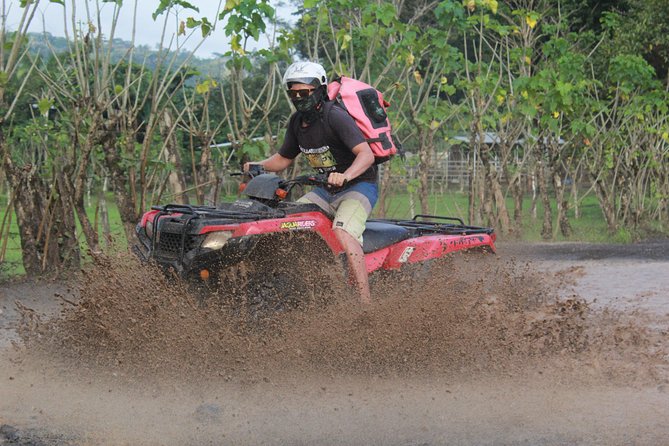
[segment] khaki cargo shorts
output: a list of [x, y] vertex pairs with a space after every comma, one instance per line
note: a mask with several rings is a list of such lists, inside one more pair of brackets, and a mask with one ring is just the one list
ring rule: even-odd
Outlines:
[[325, 188], [316, 188], [299, 199], [298, 202], [316, 204], [328, 214], [333, 220], [333, 229], [343, 229], [362, 244], [362, 235], [365, 229], [366, 222], [378, 198], [378, 188], [375, 183], [365, 182], [359, 182], [336, 193], [331, 193]]

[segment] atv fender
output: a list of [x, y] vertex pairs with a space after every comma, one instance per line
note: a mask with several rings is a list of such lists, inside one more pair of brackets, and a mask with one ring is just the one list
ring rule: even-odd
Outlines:
[[398, 269], [406, 265], [443, 257], [449, 254], [461, 251], [466, 251], [474, 249], [486, 249], [494, 252], [494, 244], [489, 234], [476, 234], [465, 236], [454, 236], [432, 235], [419, 237], [405, 240], [386, 248], [367, 254], [365, 258], [368, 272], [372, 272], [381, 269], [389, 270]]

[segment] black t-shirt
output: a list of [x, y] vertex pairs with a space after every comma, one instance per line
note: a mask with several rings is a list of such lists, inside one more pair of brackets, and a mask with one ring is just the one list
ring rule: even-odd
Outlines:
[[[303, 128], [298, 112], [292, 115], [289, 122], [284, 141], [278, 153], [285, 158], [293, 159], [302, 152], [306, 157], [311, 167], [321, 173], [337, 172], [342, 173], [351, 166], [356, 156], [352, 151], [352, 148], [365, 141], [363, 134], [352, 118], [346, 111], [330, 102], [323, 103], [324, 110], [319, 119]], [[356, 179], [355, 182], [362, 181], [377, 182], [377, 167], [373, 165]]]

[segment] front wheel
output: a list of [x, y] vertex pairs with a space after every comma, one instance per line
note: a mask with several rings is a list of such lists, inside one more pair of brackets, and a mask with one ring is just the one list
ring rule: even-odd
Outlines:
[[271, 271], [258, 271], [249, 275], [244, 297], [246, 310], [253, 319], [260, 319], [270, 317], [276, 314], [304, 307], [314, 300], [314, 290], [309, 284], [307, 279], [294, 271], [288, 271], [278, 268]]
[[233, 305], [241, 311], [245, 311], [252, 319], [263, 319], [278, 313], [307, 308], [313, 305], [323, 305], [334, 295], [332, 287], [344, 281], [340, 265], [333, 256], [332, 252], [317, 233], [301, 232], [274, 234], [262, 236], [242, 264], [236, 267], [237, 272], [234, 282]]

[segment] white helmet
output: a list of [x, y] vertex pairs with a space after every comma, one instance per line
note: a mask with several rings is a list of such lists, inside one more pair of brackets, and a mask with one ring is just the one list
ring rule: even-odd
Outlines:
[[312, 62], [297, 62], [290, 65], [286, 71], [283, 78], [283, 83], [286, 88], [289, 89], [291, 83], [300, 83], [313, 85], [314, 87], [325, 86], [327, 85], [327, 78], [325, 70], [320, 64]]

